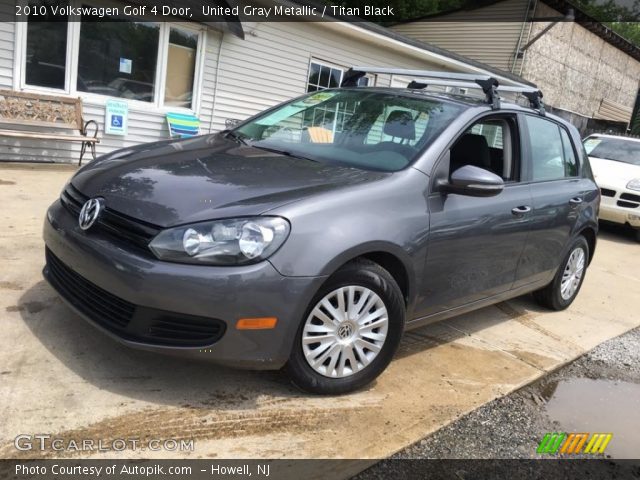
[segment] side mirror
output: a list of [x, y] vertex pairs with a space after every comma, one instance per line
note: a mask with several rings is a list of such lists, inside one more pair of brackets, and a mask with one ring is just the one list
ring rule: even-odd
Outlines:
[[444, 192], [479, 197], [486, 197], [498, 195], [504, 188], [504, 182], [502, 178], [495, 174], [487, 170], [471, 165], [465, 165], [454, 171], [451, 175], [450, 182], [441, 184], [441, 188]]

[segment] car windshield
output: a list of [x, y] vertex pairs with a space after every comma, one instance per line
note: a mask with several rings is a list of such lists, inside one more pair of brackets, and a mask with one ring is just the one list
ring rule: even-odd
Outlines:
[[337, 89], [317, 91], [271, 110], [232, 131], [235, 137], [255, 147], [321, 162], [336, 163], [369, 170], [396, 171], [407, 167], [426, 146], [430, 144], [459, 113], [464, 107], [453, 103], [390, 92], [384, 92], [361, 89]]
[[630, 140], [621, 138], [599, 137], [589, 137], [584, 142], [585, 148], [589, 156], [604, 159], [613, 160], [636, 165], [640, 165], [640, 141]]

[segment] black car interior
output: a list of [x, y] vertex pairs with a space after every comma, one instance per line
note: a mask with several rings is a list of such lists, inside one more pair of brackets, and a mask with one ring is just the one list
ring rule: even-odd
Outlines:
[[[498, 119], [485, 120], [470, 127], [457, 141], [450, 149], [450, 174], [462, 166], [470, 165], [485, 169], [499, 176], [506, 181], [515, 180], [517, 162], [513, 161], [517, 158], [517, 144], [514, 140], [515, 125], [511, 119], [505, 118]], [[498, 136], [500, 141], [495, 141], [494, 146], [490, 146], [486, 134], [475, 132], [482, 131], [481, 127], [490, 127], [492, 134]]]

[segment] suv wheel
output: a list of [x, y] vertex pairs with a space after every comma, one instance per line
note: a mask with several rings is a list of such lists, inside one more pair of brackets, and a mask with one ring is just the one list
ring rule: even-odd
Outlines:
[[573, 243], [551, 283], [542, 289], [534, 292], [534, 297], [539, 304], [545, 307], [555, 310], [562, 310], [568, 307], [572, 303], [580, 289], [585, 276], [589, 255], [589, 248], [586, 239], [582, 236], [578, 236]]
[[357, 260], [344, 266], [331, 277], [315, 296], [298, 330], [292, 353], [286, 367], [287, 372], [294, 383], [300, 388], [309, 392], [324, 394], [342, 394], [361, 388], [376, 378], [388, 365], [397, 349], [404, 328], [405, 306], [401, 290], [391, 275], [376, 263], [366, 260]]

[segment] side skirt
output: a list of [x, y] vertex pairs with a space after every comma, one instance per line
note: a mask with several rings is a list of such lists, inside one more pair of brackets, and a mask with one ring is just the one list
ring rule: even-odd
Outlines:
[[532, 292], [548, 285], [549, 280], [543, 280], [537, 282], [528, 284], [490, 297], [437, 313], [411, 320], [406, 325], [405, 330], [409, 330], [430, 324], [466, 313], [488, 306], [513, 298]]

